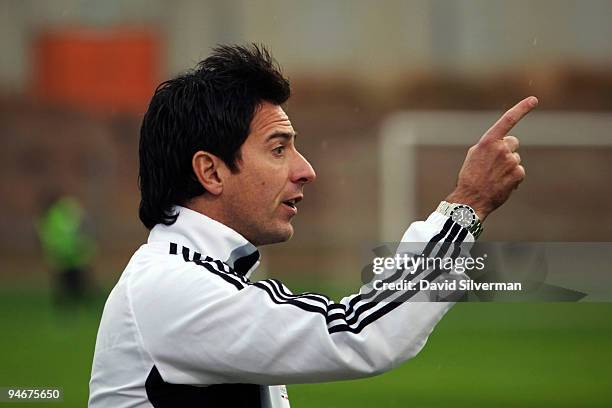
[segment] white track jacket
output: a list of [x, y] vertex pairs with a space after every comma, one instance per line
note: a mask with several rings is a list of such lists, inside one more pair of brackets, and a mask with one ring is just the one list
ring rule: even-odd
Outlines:
[[[104, 308], [97, 337], [90, 384], [89, 408], [166, 407], [290, 407], [286, 390], [281, 384], [322, 382], [371, 376], [389, 370], [419, 353], [436, 324], [450, 308], [452, 303], [427, 301], [431, 294], [417, 291], [400, 294], [405, 301], [377, 301], [365, 286], [360, 292], [335, 303], [323, 295], [312, 293], [296, 295], [275, 278], [251, 282], [250, 276], [259, 264], [259, 251], [242, 236], [226, 226], [188, 208], [176, 207], [180, 214], [172, 226], [156, 225], [151, 231], [147, 242], [136, 251], [109, 296]], [[432, 243], [474, 241], [470, 233], [440, 213], [432, 213], [427, 220], [413, 223], [404, 234], [402, 241], [423, 243], [424, 252]]]

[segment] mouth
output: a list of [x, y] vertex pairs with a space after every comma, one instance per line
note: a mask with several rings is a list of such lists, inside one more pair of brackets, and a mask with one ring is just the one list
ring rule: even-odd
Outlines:
[[297, 203], [301, 201], [303, 198], [303, 196], [296, 196], [296, 197], [283, 201], [282, 204], [288, 208], [293, 214], [297, 213]]

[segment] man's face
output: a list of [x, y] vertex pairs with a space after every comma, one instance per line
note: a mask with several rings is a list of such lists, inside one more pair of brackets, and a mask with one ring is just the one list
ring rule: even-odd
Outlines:
[[303, 185], [314, 181], [316, 175], [311, 165], [295, 148], [295, 132], [288, 117], [281, 107], [264, 101], [256, 111], [250, 127], [250, 133], [240, 150], [241, 158], [237, 163], [239, 171], [229, 176], [224, 183], [222, 195], [228, 224], [256, 246], [286, 241], [293, 235], [291, 221], [298, 211], [295, 204], [303, 198]]

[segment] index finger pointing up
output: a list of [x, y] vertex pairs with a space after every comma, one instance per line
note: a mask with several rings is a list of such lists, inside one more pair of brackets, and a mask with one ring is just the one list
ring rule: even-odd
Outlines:
[[518, 103], [502, 115], [502, 117], [483, 135], [480, 141], [481, 142], [493, 140], [500, 140], [528, 113], [538, 105], [538, 98], [531, 96], [524, 99]]

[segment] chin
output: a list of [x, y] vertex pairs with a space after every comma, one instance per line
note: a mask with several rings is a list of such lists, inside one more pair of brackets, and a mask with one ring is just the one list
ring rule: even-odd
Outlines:
[[292, 225], [288, 224], [287, 226], [284, 226], [273, 231], [267, 231], [267, 233], [263, 234], [260, 240], [258, 240], [259, 243], [255, 246], [268, 245], [272, 244], [285, 242], [291, 239], [294, 231]]

